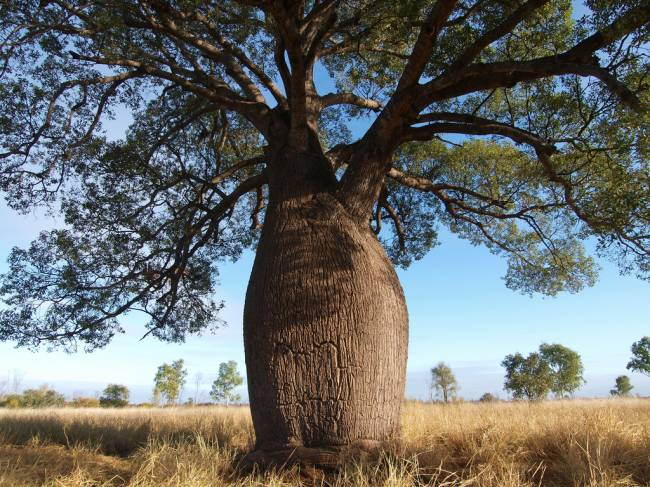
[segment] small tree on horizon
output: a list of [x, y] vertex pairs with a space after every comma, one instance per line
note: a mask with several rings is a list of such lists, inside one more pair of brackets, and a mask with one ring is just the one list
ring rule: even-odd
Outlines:
[[494, 402], [499, 400], [497, 396], [489, 392], [485, 392], [479, 399], [479, 402]]
[[541, 400], [546, 398], [553, 385], [553, 376], [552, 371], [548, 363], [543, 359], [539, 353], [534, 352], [525, 357], [518, 353], [506, 356], [501, 365], [506, 369], [506, 375], [504, 385], [504, 389], [510, 392], [514, 399]]
[[181, 392], [186, 380], [187, 371], [184, 367], [184, 359], [179, 359], [169, 364], [165, 363], [159, 366], [154, 379], [155, 386], [153, 391], [158, 391], [161, 397], [168, 404], [176, 404], [180, 398]]
[[130, 390], [126, 386], [119, 384], [109, 384], [104, 390], [101, 397], [99, 399], [99, 404], [103, 407], [126, 407], [129, 403]]
[[234, 393], [234, 389], [243, 383], [243, 379], [237, 369], [237, 362], [232, 360], [227, 362], [222, 362], [219, 366], [219, 371], [217, 379], [213, 382], [210, 396], [217, 402], [223, 402], [227, 405], [232, 402], [237, 402], [241, 400], [241, 395]]
[[50, 388], [47, 384], [44, 384], [36, 389], [27, 389], [20, 395], [21, 399], [21, 407], [34, 408], [61, 407], [65, 406], [65, 399], [64, 395]]
[[615, 388], [610, 390], [610, 395], [614, 396], [625, 397], [630, 396], [633, 387], [628, 376], [624, 375], [621, 375], [616, 378], [615, 383]]
[[560, 399], [566, 395], [571, 395], [586, 382], [583, 377], [584, 368], [579, 354], [567, 347], [560, 344], [554, 344], [542, 343], [539, 348], [540, 357], [547, 362], [551, 370], [552, 376], [551, 392]]
[[501, 363], [506, 369], [506, 376], [504, 388], [512, 393], [515, 399], [541, 400], [546, 398], [551, 391], [558, 399], [572, 394], [585, 382], [583, 376], [584, 367], [579, 354], [573, 350], [560, 344], [541, 343], [537, 352], [530, 353], [526, 358], [520, 354], [508, 355]]
[[631, 350], [633, 357], [628, 363], [626, 369], [638, 372], [650, 377], [650, 336], [645, 336], [638, 341], [633, 343]]
[[431, 385], [432, 397], [434, 393], [446, 403], [456, 398], [456, 393], [458, 388], [457, 381], [450, 367], [443, 362], [439, 362], [436, 366], [431, 369]]

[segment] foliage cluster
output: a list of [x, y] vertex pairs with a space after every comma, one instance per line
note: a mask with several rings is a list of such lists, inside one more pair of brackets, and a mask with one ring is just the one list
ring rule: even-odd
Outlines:
[[457, 381], [450, 367], [443, 362], [439, 362], [436, 366], [431, 369], [431, 391], [432, 397], [434, 393], [446, 403], [455, 400], [458, 387]]
[[645, 336], [631, 346], [632, 357], [628, 364], [626, 369], [642, 373], [650, 377], [650, 336]]
[[234, 361], [229, 361], [227, 362], [222, 362], [219, 366], [218, 376], [213, 383], [210, 395], [216, 402], [223, 402], [226, 404], [233, 402], [238, 402], [241, 400], [241, 396], [233, 391], [234, 389], [243, 383], [243, 378], [239, 373], [237, 369], [237, 363]]
[[154, 380], [154, 398], [160, 397], [168, 404], [176, 404], [180, 398], [181, 392], [186, 381], [187, 371], [184, 367], [184, 360], [180, 359], [169, 364], [165, 363], [158, 367]]
[[584, 383], [583, 374], [584, 368], [578, 353], [562, 345], [542, 343], [538, 352], [532, 352], [526, 358], [519, 353], [506, 356], [502, 362], [502, 366], [506, 369], [504, 389], [510, 392], [515, 399], [541, 400], [547, 397], [551, 391], [557, 398], [570, 395]]
[[[646, 0], [587, 0], [579, 20], [570, 0], [486, 1], [359, 0], [342, 2], [222, 1], [134, 2], [130, 0], [71, 1], [3, 1], [0, 6], [0, 185], [9, 206], [23, 212], [42, 205], [60, 209], [64, 227], [43, 232], [27, 249], [13, 249], [1, 283], [0, 338], [28, 347], [103, 348], [121, 328], [118, 317], [135, 309], [149, 316], [147, 333], [171, 342], [219, 325], [218, 265], [256, 245], [272, 196], [294, 184], [324, 186], [375, 232], [395, 264], [405, 267], [435, 247], [440, 226], [507, 259], [506, 286], [527, 293], [575, 292], [595, 282], [598, 267], [583, 245], [591, 238], [599, 255], [613, 258], [623, 270], [647, 279], [650, 272], [648, 164], [650, 3]], [[107, 137], [106, 122], [123, 109], [134, 119], [120, 141]], [[309, 160], [321, 165], [312, 179], [288, 179], [278, 154], [298, 157], [291, 177], [312, 173]]]
[[615, 388], [610, 390], [610, 394], [613, 396], [620, 396], [625, 397], [630, 396], [633, 387], [628, 376], [622, 375], [617, 377], [615, 381]]
[[99, 399], [100, 405], [104, 407], [126, 407], [129, 403], [129, 397], [130, 393], [128, 388], [126, 386], [118, 384], [109, 384], [104, 390], [102, 395]]
[[36, 389], [27, 389], [21, 394], [9, 394], [0, 399], [0, 407], [17, 408], [38, 408], [61, 407], [65, 405], [65, 396], [52, 389], [46, 384], [45, 384]]

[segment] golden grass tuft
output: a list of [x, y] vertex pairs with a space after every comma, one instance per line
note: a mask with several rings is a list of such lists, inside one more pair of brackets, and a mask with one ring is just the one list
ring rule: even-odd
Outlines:
[[[463, 403], [450, 405], [407, 403], [404, 408], [402, 438], [387, 447], [378, 460], [353, 464], [324, 479], [312, 476], [307, 484], [362, 487], [451, 486], [513, 487], [518, 486], [565, 486], [620, 487], [650, 486], [650, 401], [639, 399], [551, 401], [536, 404], [518, 403]], [[307, 481], [296, 468], [279, 472], [243, 473], [237, 469], [237, 458], [252, 447], [254, 438], [247, 407], [214, 407], [169, 409], [124, 409], [0, 410], [0, 486], [127, 486], [131, 487], [176, 486], [295, 486]]]

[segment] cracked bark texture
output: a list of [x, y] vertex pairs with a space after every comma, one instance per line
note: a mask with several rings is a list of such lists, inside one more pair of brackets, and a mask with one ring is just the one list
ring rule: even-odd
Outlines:
[[408, 318], [403, 292], [393, 267], [368, 225], [351, 216], [343, 205], [328, 191], [305, 198], [290, 198], [269, 206], [247, 292], [244, 316], [244, 333], [250, 404], [257, 439], [256, 452], [290, 451], [289, 455], [307, 456], [323, 449], [335, 450], [353, 445], [368, 449], [398, 434], [400, 427], [400, 412], [404, 391], [407, 350]]

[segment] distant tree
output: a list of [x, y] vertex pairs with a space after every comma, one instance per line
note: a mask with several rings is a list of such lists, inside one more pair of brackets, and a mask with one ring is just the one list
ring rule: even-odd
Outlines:
[[184, 359], [175, 360], [171, 365], [164, 363], [159, 367], [154, 380], [155, 384], [155, 388], [160, 394], [167, 404], [174, 404], [179, 400], [181, 392], [186, 380], [187, 372], [184, 366]]
[[22, 395], [22, 407], [34, 408], [57, 407], [62, 407], [65, 403], [64, 395], [52, 389], [51, 390], [46, 383], [38, 388], [25, 390]]
[[621, 375], [616, 378], [615, 384], [615, 388], [610, 390], [610, 394], [613, 396], [619, 396], [624, 397], [629, 396], [633, 387], [631, 384], [629, 377], [625, 375]]
[[100, 406], [100, 400], [96, 398], [88, 397], [76, 397], [71, 401], [69, 402], [69, 406], [76, 408], [92, 408]]
[[0, 407], [5, 408], [19, 408], [23, 407], [23, 396], [20, 394], [9, 394], [7, 395], [3, 395], [0, 399]]
[[547, 362], [551, 370], [553, 378], [551, 387], [551, 391], [557, 397], [563, 397], [566, 395], [571, 395], [585, 382], [583, 376], [584, 368], [579, 354], [571, 349], [560, 344], [552, 344], [542, 343], [539, 348], [540, 357]]
[[488, 392], [486, 392], [479, 398], [479, 402], [494, 402], [498, 400], [498, 398], [494, 395]]
[[199, 403], [199, 394], [203, 379], [203, 375], [201, 372], [197, 372], [194, 377], [195, 391], [194, 399], [194, 403]]
[[458, 388], [456, 379], [450, 367], [442, 361], [439, 364], [431, 369], [431, 392], [436, 394], [436, 396], [441, 397], [444, 402], [447, 403], [451, 400], [455, 399], [456, 393]]
[[506, 369], [506, 375], [504, 384], [504, 388], [512, 394], [515, 399], [541, 400], [545, 398], [551, 390], [553, 383], [553, 374], [548, 362], [543, 359], [539, 353], [534, 352], [525, 357], [518, 353], [506, 356], [501, 365]]
[[631, 349], [633, 356], [629, 363], [627, 365], [627, 369], [641, 373], [650, 376], [650, 336], [645, 336], [632, 345]]
[[104, 390], [102, 395], [99, 400], [100, 405], [104, 407], [126, 407], [129, 403], [129, 397], [130, 393], [128, 388], [126, 386], [118, 384], [109, 384]]
[[159, 390], [154, 386], [152, 393], [151, 403], [155, 406], [159, 406], [161, 403], [161, 395], [160, 390]]
[[219, 371], [217, 379], [213, 383], [210, 395], [216, 402], [224, 402], [227, 404], [231, 402], [237, 402], [241, 400], [241, 395], [234, 393], [234, 389], [243, 383], [243, 379], [237, 369], [237, 363], [234, 361], [229, 361], [227, 362], [222, 362], [219, 366]]

